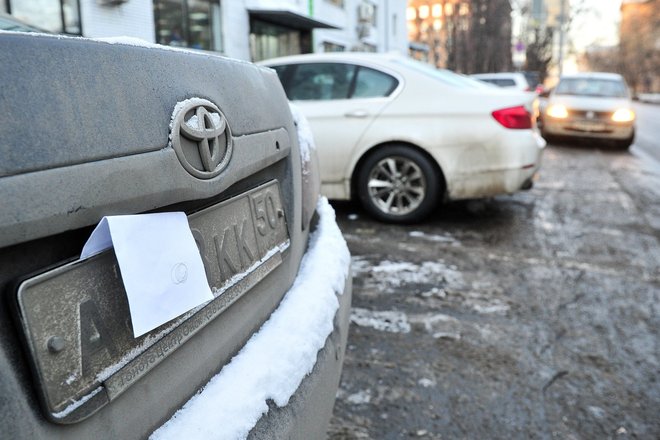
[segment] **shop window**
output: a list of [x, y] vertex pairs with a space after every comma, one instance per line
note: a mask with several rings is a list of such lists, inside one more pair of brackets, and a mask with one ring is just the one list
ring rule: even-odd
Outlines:
[[325, 1], [336, 6], [343, 8], [344, 6], [344, 0], [327, 0]]
[[222, 42], [220, 2], [216, 0], [154, 0], [154, 12], [157, 43], [172, 46], [176, 46], [215, 51], [222, 51]]
[[20, 20], [26, 23], [50, 32], [77, 35], [81, 35], [80, 14], [80, 6], [78, 0], [10, 0], [5, 2], [5, 6], [4, 10]]
[[323, 42], [322, 46], [323, 48], [323, 52], [342, 52], [346, 50], [345, 46], [329, 42]]
[[362, 43], [360, 49], [361, 51], [366, 52], [375, 52], [377, 51], [377, 47], [375, 45], [368, 43]]
[[308, 30], [303, 30], [291, 28], [252, 18], [250, 22], [250, 48], [252, 61], [258, 61], [277, 57], [311, 52], [311, 32]]

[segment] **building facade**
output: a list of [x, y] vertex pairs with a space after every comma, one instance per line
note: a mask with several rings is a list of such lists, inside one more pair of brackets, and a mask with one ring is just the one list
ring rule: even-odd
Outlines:
[[49, 32], [83, 36], [92, 38], [126, 36], [154, 43], [216, 51], [233, 58], [254, 61], [285, 55], [329, 51], [395, 51], [406, 53], [408, 47], [405, 16], [405, 0], [134, 0], [0, 0], [0, 12], [6, 13]]
[[408, 33], [410, 42], [410, 56], [425, 61], [439, 68], [446, 68], [467, 74], [474, 73], [507, 71], [512, 69], [511, 43], [512, 33], [511, 8], [509, 0], [409, 0], [407, 10]]
[[[531, 15], [533, 20], [540, 25], [551, 27], [557, 27], [561, 21], [562, 7], [562, 0], [532, 0], [531, 5]], [[564, 0], [565, 3], [563, 7], [567, 9], [567, 0]]]
[[660, 0], [623, 0], [621, 6], [620, 41], [619, 45], [620, 61], [620, 70], [633, 90], [638, 93], [660, 93]]

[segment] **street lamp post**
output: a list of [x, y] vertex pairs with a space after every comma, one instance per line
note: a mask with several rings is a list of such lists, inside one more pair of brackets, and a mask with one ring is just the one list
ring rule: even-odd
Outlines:
[[564, 45], [565, 35], [565, 30], [566, 0], [560, 0], [560, 4], [559, 25], [559, 43], [558, 66], [558, 73], [560, 77], [563, 72]]

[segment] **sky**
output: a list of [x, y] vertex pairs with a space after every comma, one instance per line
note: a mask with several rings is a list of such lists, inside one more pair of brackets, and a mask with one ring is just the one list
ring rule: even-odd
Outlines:
[[571, 27], [571, 40], [575, 48], [578, 52], [582, 52], [586, 47], [593, 44], [600, 45], [615, 45], [618, 41], [618, 24], [620, 16], [620, 10], [621, 0], [572, 0], [571, 5], [573, 9], [580, 3], [583, 3], [582, 12], [578, 13], [574, 10], [573, 23]]

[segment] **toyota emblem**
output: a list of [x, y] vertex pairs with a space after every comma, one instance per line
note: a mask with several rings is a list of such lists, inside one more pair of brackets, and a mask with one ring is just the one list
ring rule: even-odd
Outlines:
[[195, 98], [177, 104], [173, 113], [171, 128], [171, 143], [183, 167], [192, 175], [201, 179], [208, 179], [219, 175], [228, 165], [232, 152], [232, 136], [225, 117], [216, 105], [205, 99]]

